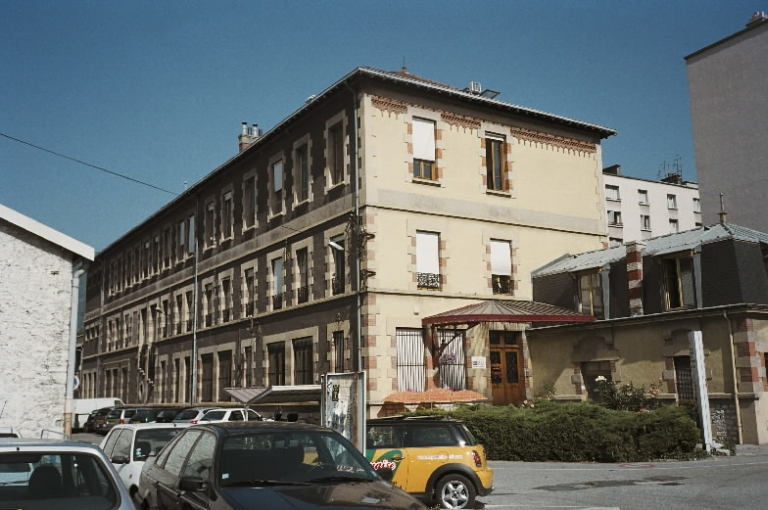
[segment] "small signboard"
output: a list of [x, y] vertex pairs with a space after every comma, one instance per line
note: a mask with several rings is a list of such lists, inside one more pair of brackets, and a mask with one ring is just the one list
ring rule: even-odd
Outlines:
[[486, 357], [484, 356], [472, 356], [471, 359], [471, 367], [474, 369], [486, 369]]

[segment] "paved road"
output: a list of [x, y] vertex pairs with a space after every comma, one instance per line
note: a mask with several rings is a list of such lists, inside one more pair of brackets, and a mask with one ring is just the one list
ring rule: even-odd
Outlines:
[[768, 453], [759, 453], [687, 462], [663, 462], [628, 464], [580, 464], [489, 462], [495, 472], [495, 492], [482, 499], [486, 509], [585, 510], [701, 510], [765, 509], [768, 505]]

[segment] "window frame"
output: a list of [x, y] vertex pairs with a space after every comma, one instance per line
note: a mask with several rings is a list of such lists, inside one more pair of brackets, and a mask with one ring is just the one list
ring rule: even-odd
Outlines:
[[507, 179], [507, 141], [506, 136], [500, 134], [487, 132], [484, 139], [485, 147], [486, 187], [488, 191], [497, 192], [507, 192], [509, 189]]
[[438, 180], [437, 169], [437, 160], [436, 137], [437, 124], [435, 120], [414, 116], [412, 119], [412, 124], [413, 178], [434, 181]]
[[[576, 283], [577, 287], [577, 302], [576, 311], [586, 315], [592, 315], [602, 320], [605, 316], [605, 303], [603, 297], [603, 288], [602, 275], [600, 271], [585, 271], [577, 275]], [[585, 302], [585, 297], [589, 298], [588, 303]], [[584, 307], [586, 303], [589, 307]], [[585, 283], [589, 284], [585, 287]]]

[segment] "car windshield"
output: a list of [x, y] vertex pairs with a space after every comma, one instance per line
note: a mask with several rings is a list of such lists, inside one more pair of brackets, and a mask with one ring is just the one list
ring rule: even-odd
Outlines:
[[223, 419], [226, 413], [226, 411], [209, 411], [209, 412], [205, 414], [202, 418], [202, 420], [219, 420]]
[[181, 420], [190, 420], [196, 418], [199, 413], [199, 410], [187, 410], [182, 412], [176, 416], [176, 419]]
[[185, 429], [181, 428], [151, 428], [138, 430], [136, 434], [134, 446], [134, 461], [144, 461], [149, 456], [151, 452], [157, 452], [179, 433]]
[[87, 453], [40, 452], [39, 453], [15, 452], [0, 452], [0, 500], [2, 508], [77, 510], [83, 509], [96, 510], [106, 510], [115, 508], [119, 500], [118, 490], [106, 467], [95, 455]]
[[221, 486], [251, 485], [255, 486], [279, 483], [320, 483], [340, 480], [367, 481], [376, 480], [378, 476], [369, 464], [353, 445], [340, 435], [323, 431], [305, 430], [285, 432], [281, 431], [265, 431], [227, 437], [223, 443], [219, 461], [219, 482]]

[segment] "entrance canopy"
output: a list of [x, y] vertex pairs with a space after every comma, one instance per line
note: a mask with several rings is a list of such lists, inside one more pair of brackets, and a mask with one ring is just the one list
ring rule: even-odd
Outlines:
[[472, 327], [482, 322], [549, 323], [560, 323], [591, 322], [595, 320], [594, 316], [581, 314], [569, 309], [539, 302], [518, 300], [486, 300], [425, 318], [421, 321], [424, 326], [432, 326], [465, 325]]
[[291, 386], [271, 386], [266, 388], [262, 387], [240, 388], [224, 388], [227, 393], [241, 403], [252, 405], [273, 404], [319, 404], [321, 396], [321, 385], [293, 385]]

